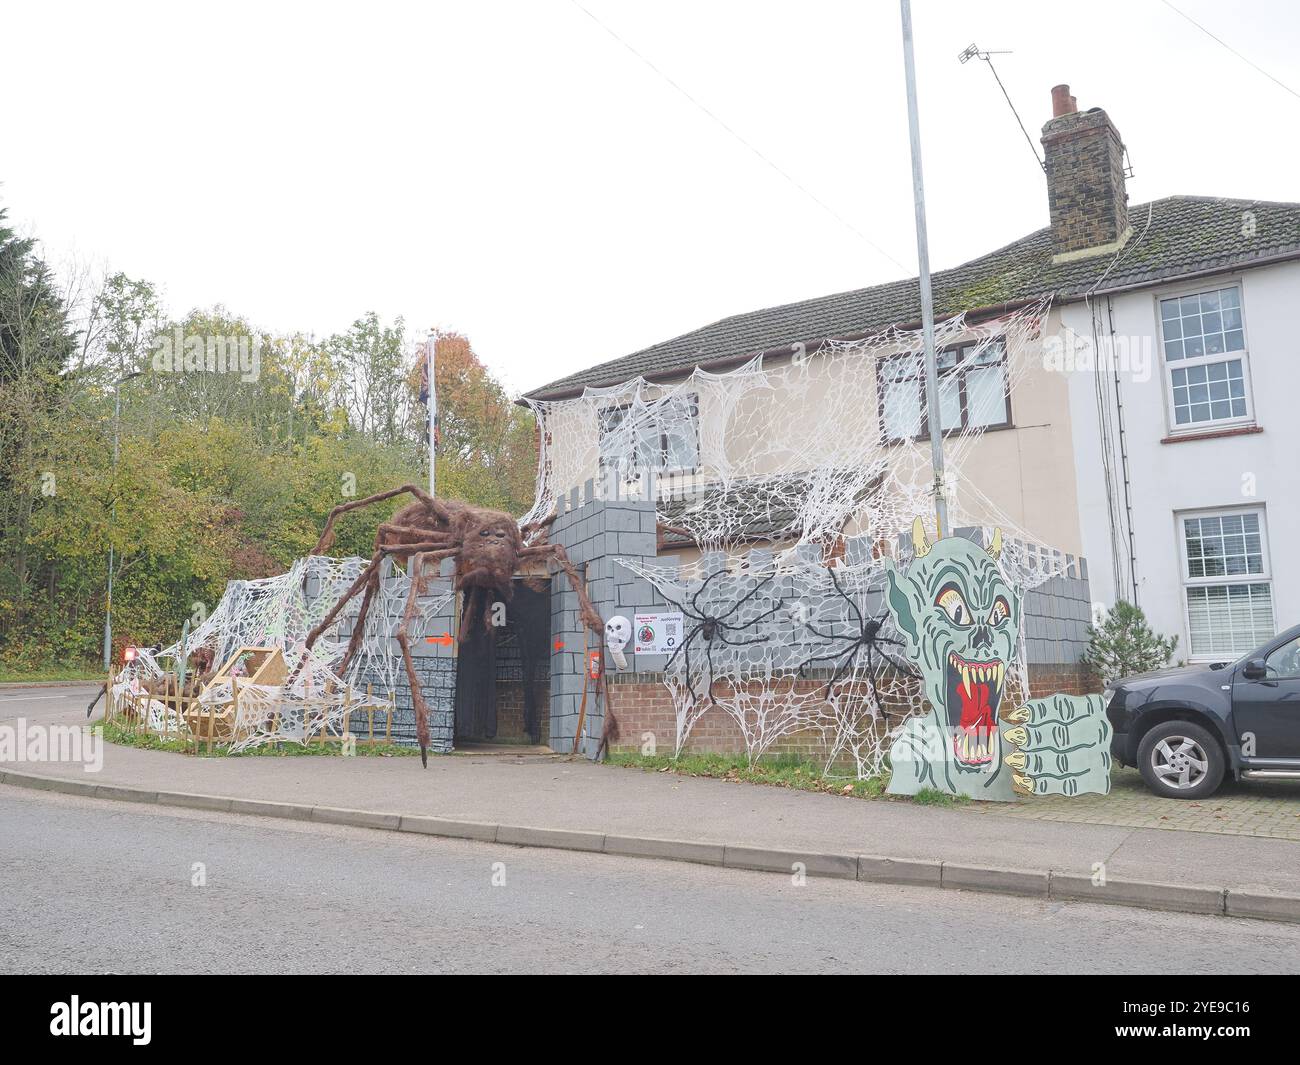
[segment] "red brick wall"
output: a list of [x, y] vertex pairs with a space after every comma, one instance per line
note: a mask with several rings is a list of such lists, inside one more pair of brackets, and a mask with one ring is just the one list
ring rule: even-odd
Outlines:
[[[524, 701], [524, 682], [515, 680], [510, 681], [498, 680], [496, 686], [497, 712], [497, 742], [531, 742], [525, 724]], [[540, 718], [541, 744], [547, 744], [549, 740], [549, 686], [547, 681], [534, 682], [536, 712]]]
[[[660, 674], [636, 674], [623, 677], [611, 675], [614, 714], [618, 724], [618, 737], [610, 746], [615, 750], [638, 751], [646, 741], [643, 734], [653, 733], [656, 754], [673, 753], [677, 735], [676, 713], [669, 691]], [[744, 753], [744, 738], [736, 721], [722, 709], [714, 707], [704, 712], [694, 726], [684, 748], [688, 752]], [[1063, 664], [1031, 666], [1029, 672], [1031, 698], [1057, 693], [1080, 695], [1100, 690], [1083, 667]], [[814, 729], [781, 737], [771, 748], [771, 753], [798, 753], [814, 760], [824, 759], [827, 754], [827, 737]], [[824, 680], [807, 679], [794, 682], [794, 689], [802, 693], [824, 685]], [[891, 727], [900, 719], [890, 716]]]

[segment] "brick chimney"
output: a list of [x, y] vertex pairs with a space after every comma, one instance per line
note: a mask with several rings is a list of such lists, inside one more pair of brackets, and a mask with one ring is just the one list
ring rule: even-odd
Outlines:
[[1124, 147], [1118, 132], [1104, 110], [1096, 108], [1080, 113], [1067, 84], [1052, 87], [1053, 118], [1044, 125], [1041, 138], [1044, 148], [1055, 263], [1110, 253], [1121, 247], [1131, 233], [1128, 218], [1124, 163]]

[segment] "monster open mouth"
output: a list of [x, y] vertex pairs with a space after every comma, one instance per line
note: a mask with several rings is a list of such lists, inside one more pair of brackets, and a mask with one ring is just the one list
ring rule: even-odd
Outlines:
[[1002, 695], [1005, 676], [1005, 665], [999, 661], [972, 661], [950, 652], [947, 663], [947, 711], [954, 755], [959, 764], [970, 767], [985, 766], [994, 759], [996, 741], [996, 713]]

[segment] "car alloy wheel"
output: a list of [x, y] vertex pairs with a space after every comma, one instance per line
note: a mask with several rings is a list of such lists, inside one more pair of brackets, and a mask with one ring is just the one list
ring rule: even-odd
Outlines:
[[1209, 766], [1209, 759], [1203, 748], [1196, 741], [1184, 736], [1172, 735], [1162, 739], [1152, 747], [1150, 756], [1151, 766], [1156, 777], [1168, 787], [1178, 790], [1188, 790], [1198, 785], [1206, 776]]

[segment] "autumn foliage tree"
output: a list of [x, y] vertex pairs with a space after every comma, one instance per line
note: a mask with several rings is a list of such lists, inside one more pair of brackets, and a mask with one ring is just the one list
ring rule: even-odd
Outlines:
[[[427, 478], [427, 435], [418, 396], [420, 359], [400, 320], [385, 324], [373, 312], [360, 316], [346, 332], [320, 341], [301, 333], [274, 336], [219, 305], [169, 320], [152, 284], [112, 274], [74, 308], [37, 255], [35, 244], [6, 230], [0, 215], [0, 675], [94, 663], [101, 646], [109, 544], [115, 555], [114, 643], [173, 641], [184, 621], [214, 607], [229, 579], [251, 579], [281, 572], [313, 546], [330, 508], [343, 501]], [[531, 504], [536, 455], [532, 415], [516, 405], [459, 333], [439, 336], [437, 380], [442, 442], [437, 458], [439, 494], [520, 514]], [[256, 373], [174, 365], [158, 357], [162, 341], [179, 336], [257, 342]], [[369, 555], [377, 526], [402, 500], [366, 509], [339, 524], [336, 552]], [[141, 375], [121, 383], [120, 459], [113, 463], [113, 383], [136, 371]]]

